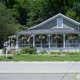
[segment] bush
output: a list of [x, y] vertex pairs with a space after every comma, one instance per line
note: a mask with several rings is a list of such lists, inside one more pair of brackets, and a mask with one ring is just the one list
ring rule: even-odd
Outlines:
[[45, 50], [43, 50], [39, 52], [41, 53], [39, 54], [47, 54], [49, 53]]
[[50, 52], [51, 55], [58, 56], [62, 56], [66, 55], [66, 52]]
[[50, 52], [51, 55], [60, 55], [62, 53], [60, 52]]
[[55, 52], [50, 52], [51, 55], [55, 55], [57, 53]]
[[27, 54], [25, 53], [34, 54], [37, 52], [36, 48], [28, 46], [23, 48], [22, 48], [20, 52], [20, 53]]
[[69, 52], [66, 54], [71, 55], [75, 55], [75, 52]]

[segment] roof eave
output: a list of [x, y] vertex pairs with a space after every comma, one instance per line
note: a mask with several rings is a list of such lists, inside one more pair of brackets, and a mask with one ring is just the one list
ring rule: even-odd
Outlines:
[[68, 20], [76, 24], [76, 25], [80, 25], [80, 23], [64, 15], [60, 13], [60, 16], [64, 17], [63, 18]]

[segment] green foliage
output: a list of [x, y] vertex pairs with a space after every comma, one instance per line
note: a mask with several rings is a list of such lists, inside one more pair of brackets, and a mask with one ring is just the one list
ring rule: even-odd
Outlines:
[[11, 44], [14, 46], [16, 45], [16, 41], [15, 40], [11, 40], [10, 43]]
[[[73, 8], [69, 9], [66, 13], [66, 17], [67, 16], [75, 20], [76, 20], [76, 13], [74, 9]], [[71, 15], [71, 13], [72, 13], [72, 14]]]
[[67, 51], [69, 52], [50, 52], [51, 55], [58, 56], [76, 56], [80, 55], [80, 52], [71, 52]]
[[26, 41], [27, 39], [27, 37], [25, 36], [21, 38], [23, 39], [21, 40]]
[[43, 50], [38, 53], [40, 54], [47, 54], [49, 53], [45, 50]]
[[39, 35], [38, 39], [39, 38], [41, 40], [45, 39], [45, 35]]
[[79, 52], [66, 52], [66, 55], [69, 56], [79, 56], [80, 54]]
[[37, 51], [36, 48], [28, 46], [23, 48], [22, 48], [20, 52], [22, 54], [36, 54]]
[[50, 52], [51, 55], [56, 56], [64, 56], [66, 55], [61, 52]]
[[74, 36], [70, 36], [69, 39], [69, 41], [75, 41], [76, 39], [76, 37]]
[[51, 55], [55, 55], [57, 53], [55, 52], [50, 52]]
[[2, 42], [7, 40], [7, 37], [16, 33], [17, 32], [22, 30], [25, 29], [25, 26], [20, 25], [22, 24], [17, 23], [17, 19], [16, 21], [15, 17], [13, 17], [11, 10], [12, 9], [7, 9], [5, 5], [0, 2], [0, 45], [4, 44]]

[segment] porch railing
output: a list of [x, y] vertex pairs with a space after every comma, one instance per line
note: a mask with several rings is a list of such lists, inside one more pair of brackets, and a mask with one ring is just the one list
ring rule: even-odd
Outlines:
[[[55, 47], [59, 48], [63, 47], [64, 44], [62, 43], [56, 43], [58, 44], [54, 43], [50, 43], [50, 47], [49, 44], [35, 44], [36, 49], [37, 48], [42, 48], [40, 47], [45, 48], [50, 48], [48, 47], [53, 48], [57, 48]], [[80, 43], [65, 43], [65, 47], [80, 47]], [[20, 47], [33, 46], [33, 44], [19, 44], [19, 48]]]

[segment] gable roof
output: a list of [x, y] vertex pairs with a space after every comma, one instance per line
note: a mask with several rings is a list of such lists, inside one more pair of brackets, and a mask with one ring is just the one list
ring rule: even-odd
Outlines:
[[60, 13], [58, 13], [58, 14], [46, 20], [41, 23], [30, 28], [28, 30], [34, 29], [43, 25], [49, 22], [58, 17], [61, 17], [77, 25], [80, 25], [80, 23], [64, 15]]

